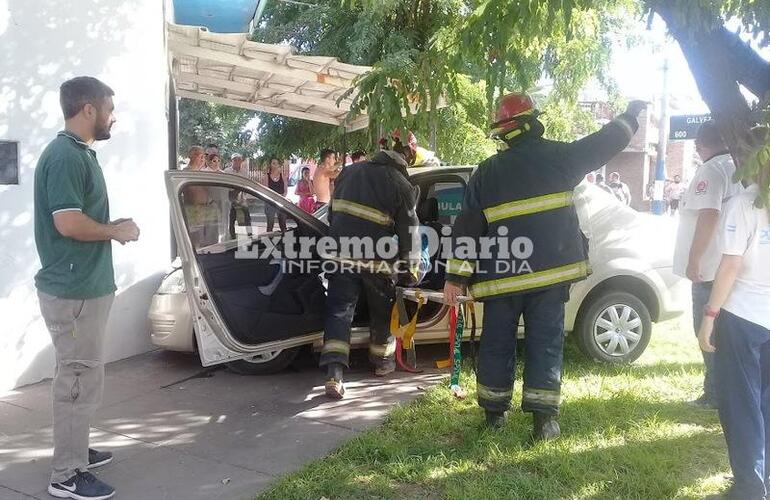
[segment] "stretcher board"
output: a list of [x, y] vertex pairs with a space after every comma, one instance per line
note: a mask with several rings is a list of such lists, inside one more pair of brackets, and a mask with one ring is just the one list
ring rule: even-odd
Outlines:
[[[418, 294], [426, 300], [445, 304], [443, 292], [409, 288], [401, 288], [401, 292], [404, 298], [416, 302]], [[472, 297], [464, 295], [459, 295], [457, 298], [458, 304], [474, 301]]]

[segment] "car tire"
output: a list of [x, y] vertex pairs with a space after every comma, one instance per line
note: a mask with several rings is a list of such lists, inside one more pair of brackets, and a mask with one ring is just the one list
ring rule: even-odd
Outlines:
[[281, 371], [288, 367], [294, 360], [300, 351], [300, 347], [289, 348], [271, 353], [267, 356], [259, 356], [248, 359], [244, 359], [233, 361], [226, 363], [227, 368], [235, 373], [242, 375], [267, 375], [276, 373]]
[[642, 300], [629, 293], [609, 290], [599, 294], [581, 307], [581, 314], [575, 332], [578, 345], [581, 351], [589, 357], [598, 361], [615, 364], [628, 364], [638, 359], [645, 350], [650, 340], [652, 331], [652, 322], [649, 310]]

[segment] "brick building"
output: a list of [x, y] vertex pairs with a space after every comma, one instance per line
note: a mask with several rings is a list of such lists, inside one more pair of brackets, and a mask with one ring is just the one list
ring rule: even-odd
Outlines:
[[[651, 203], [647, 187], [654, 180], [657, 159], [658, 127], [658, 117], [654, 103], [639, 115], [639, 130], [625, 150], [614, 158], [599, 171], [607, 178], [611, 172], [619, 172], [622, 181], [628, 185], [632, 196], [631, 208], [641, 211], [649, 211]], [[696, 164], [696, 158], [693, 140], [685, 141], [668, 141], [666, 158], [666, 173], [668, 179], [673, 179], [675, 175], [681, 175], [685, 183], [691, 178]], [[599, 101], [581, 102], [582, 107], [594, 116], [598, 123], [605, 124], [615, 116], [608, 103]]]

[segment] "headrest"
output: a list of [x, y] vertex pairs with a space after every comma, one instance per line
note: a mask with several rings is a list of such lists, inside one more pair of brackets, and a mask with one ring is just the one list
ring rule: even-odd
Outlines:
[[428, 197], [420, 203], [417, 212], [418, 217], [422, 223], [429, 222], [434, 222], [438, 221], [439, 216], [438, 201], [435, 197]]

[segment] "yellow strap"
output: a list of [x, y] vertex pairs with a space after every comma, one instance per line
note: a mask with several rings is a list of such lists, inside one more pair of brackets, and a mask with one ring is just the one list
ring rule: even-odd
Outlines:
[[391, 316], [391, 326], [390, 324], [391, 334], [393, 337], [402, 339], [402, 344], [405, 349], [411, 349], [413, 346], [413, 338], [416, 332], [417, 321], [421, 307], [425, 304], [425, 299], [419, 292], [415, 292], [415, 297], [417, 300], [417, 308], [414, 314], [407, 324], [403, 325], [400, 324], [400, 317], [397, 303], [393, 305]]
[[509, 218], [532, 214], [556, 209], [566, 207], [572, 205], [572, 199], [573, 193], [570, 191], [551, 194], [520, 200], [505, 203], [483, 210], [485, 217], [489, 223]]
[[333, 199], [331, 205], [332, 212], [341, 212], [385, 226], [390, 226], [394, 223], [392, 218], [385, 213], [375, 208], [347, 200], [341, 199]]

